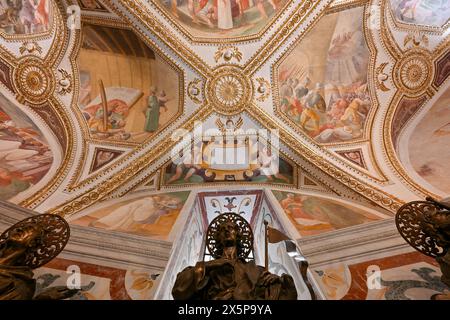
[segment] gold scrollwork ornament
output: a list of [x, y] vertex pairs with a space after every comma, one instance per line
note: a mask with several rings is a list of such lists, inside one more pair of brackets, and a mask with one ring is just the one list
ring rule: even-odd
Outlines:
[[196, 78], [188, 84], [187, 91], [187, 93], [189, 97], [193, 102], [197, 104], [201, 104], [202, 102], [202, 100], [198, 97], [201, 96], [201, 90], [199, 87], [200, 82], [201, 84], [201, 80], [197, 78]]
[[37, 54], [42, 54], [42, 48], [37, 42], [33, 41], [25, 41], [19, 49], [20, 54], [23, 55], [26, 51], [28, 54], [32, 54], [35, 52], [39, 53]]
[[385, 63], [381, 63], [376, 69], [376, 73], [377, 77], [376, 86], [379, 90], [386, 92], [390, 90], [385, 84], [384, 82], [388, 80], [389, 79], [389, 75], [385, 73], [384, 69], [388, 64], [388, 62], [383, 62]]
[[271, 91], [271, 87], [269, 82], [263, 78], [261, 77], [256, 79], [258, 86], [256, 90], [259, 95], [256, 99], [256, 100], [260, 102], [264, 102], [270, 95]]
[[238, 48], [231, 46], [221, 46], [215, 54], [215, 60], [216, 64], [222, 57], [225, 62], [230, 62], [233, 58], [240, 62], [242, 58], [242, 54], [239, 50]]
[[72, 91], [72, 82], [71, 78], [69, 74], [66, 70], [62, 69], [57, 69], [60, 74], [60, 78], [58, 79], [57, 90], [58, 94], [63, 95], [70, 94]]

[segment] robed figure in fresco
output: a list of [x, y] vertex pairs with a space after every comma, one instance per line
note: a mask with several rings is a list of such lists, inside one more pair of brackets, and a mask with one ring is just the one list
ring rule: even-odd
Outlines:
[[144, 130], [147, 132], [153, 132], [157, 131], [159, 125], [160, 113], [160, 109], [163, 108], [167, 111], [167, 108], [164, 103], [168, 101], [165, 98], [165, 93], [162, 91], [161, 96], [165, 99], [160, 100], [156, 94], [156, 88], [150, 88], [150, 96], [148, 97], [148, 101], [147, 108], [145, 112], [146, 121], [145, 122], [145, 126]]
[[36, 295], [36, 281], [33, 277], [32, 269], [37, 268], [47, 263], [60, 253], [65, 246], [69, 238], [69, 227], [66, 221], [55, 215], [45, 214], [32, 217], [24, 220], [18, 223], [7, 230], [0, 236], [0, 300], [56, 300], [68, 298], [76, 294], [80, 290], [63, 287], [52, 287]]
[[212, 221], [207, 233], [207, 244], [210, 254], [216, 259], [209, 261], [200, 261], [194, 266], [187, 267], [178, 274], [172, 292], [174, 300], [297, 300], [297, 294], [293, 278], [285, 274], [281, 276], [272, 274], [263, 267], [256, 265], [253, 260], [247, 261], [245, 260], [253, 249], [253, 234], [247, 221], [239, 215], [232, 213], [226, 213], [220, 215]]

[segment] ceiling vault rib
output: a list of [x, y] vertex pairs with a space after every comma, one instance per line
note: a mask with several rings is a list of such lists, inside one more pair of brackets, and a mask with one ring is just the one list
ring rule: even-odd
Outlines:
[[[177, 142], [171, 141], [171, 139], [167, 139], [151, 152], [143, 155], [131, 163], [128, 164], [126, 169], [112, 176], [98, 185], [94, 186], [68, 201], [67, 201], [53, 209], [49, 210], [50, 213], [57, 214], [64, 216], [69, 216], [81, 210], [91, 206], [98, 201], [104, 198], [113, 192], [127, 182], [131, 180], [134, 176], [147, 168], [149, 163], [153, 163], [154, 162], [168, 152], [172, 148], [176, 146]], [[195, 121], [205, 118], [214, 111], [206, 106], [202, 106], [198, 111], [182, 128], [189, 131], [193, 130]], [[136, 153], [141, 152], [141, 147], [133, 152]], [[150, 174], [154, 173], [158, 169], [154, 169]]]
[[[280, 139], [286, 141], [296, 155], [304, 159], [323, 172], [342, 183], [346, 186], [351, 188], [363, 197], [385, 208], [391, 212], [395, 212], [404, 202], [392, 196], [388, 195], [382, 191], [365, 183], [354, 177], [349, 178], [349, 174], [336, 167], [321, 157], [314, 154], [312, 150], [300, 142], [288, 132], [285, 129], [277, 127], [275, 122], [258, 107], [255, 106], [253, 110], [255, 119], [268, 129], [272, 128], [276, 128], [280, 129]], [[85, 192], [49, 211], [64, 216], [73, 214], [93, 205], [95, 203], [106, 197], [125, 183], [131, 180], [134, 175], [138, 174], [147, 168], [148, 163], [152, 163], [163, 155], [170, 151], [177, 143], [167, 140], [163, 147], [159, 146], [153, 154], [142, 156], [128, 165], [128, 169], [112, 176], [106, 182], [102, 182]], [[195, 116], [190, 119], [184, 127], [188, 131], [193, 129], [194, 121], [204, 119], [210, 115], [212, 111], [207, 106], [203, 106]], [[159, 167], [148, 173], [152, 174], [160, 168]]]

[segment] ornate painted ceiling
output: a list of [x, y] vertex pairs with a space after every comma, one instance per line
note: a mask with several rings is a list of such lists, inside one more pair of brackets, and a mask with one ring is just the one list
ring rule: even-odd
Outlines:
[[[0, 0], [0, 198], [38, 212], [49, 212], [65, 216], [77, 232], [97, 243], [118, 243], [124, 240], [112, 230], [172, 242], [184, 222], [177, 218], [181, 209], [210, 213], [228, 205], [250, 217], [263, 210], [285, 212], [296, 239], [302, 238], [305, 252], [315, 241], [333, 248], [337, 238], [348, 239], [336, 230], [352, 227], [354, 237], [380, 236], [399, 207], [406, 202], [430, 196], [442, 199], [450, 194], [450, 107], [449, 75], [450, 71], [450, 4], [444, 0], [220, 0], [216, 1], [178, 0], [41, 0], [19, 1]], [[216, 161], [230, 145], [214, 137], [235, 134], [231, 144], [237, 161], [223, 164]], [[167, 244], [152, 243], [156, 251], [167, 259]], [[126, 242], [138, 252], [144, 238], [130, 239]], [[294, 212], [292, 204], [302, 206], [304, 212]], [[279, 159], [274, 172], [271, 160]], [[257, 154], [257, 161], [247, 161]]]
[[[12, 1], [2, 1], [0, 7], [1, 58], [2, 156], [3, 186], [1, 198], [35, 210], [71, 215], [106, 199], [120, 197], [138, 188], [165, 190], [219, 187], [253, 184], [292, 190], [318, 184], [336, 195], [370, 203], [392, 213], [402, 202], [430, 195], [441, 197], [450, 191], [447, 179], [449, 128], [448, 91], [449, 57], [448, 28], [449, 8], [445, 1], [418, 1], [414, 8], [407, 7], [404, 1], [234, 1], [227, 4], [204, 1], [123, 1], [35, 1], [36, 7], [27, 8]], [[182, 129], [192, 133], [196, 122], [202, 126], [199, 130], [231, 128], [246, 130], [277, 130], [281, 168], [279, 176], [248, 176], [238, 168], [230, 175], [203, 173], [187, 173], [170, 160], [178, 141], [173, 136]], [[109, 114], [104, 116], [102, 93], [107, 96]], [[152, 98], [159, 104], [159, 111], [151, 111]], [[19, 136], [28, 142], [19, 145]]]

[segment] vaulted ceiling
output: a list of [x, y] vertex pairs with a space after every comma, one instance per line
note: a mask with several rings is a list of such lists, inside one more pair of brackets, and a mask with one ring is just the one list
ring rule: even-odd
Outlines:
[[[449, 168], [448, 153], [450, 112], [448, 107], [449, 43], [448, 27], [449, 7], [444, 2], [430, 12], [425, 11], [426, 1], [420, 1], [414, 13], [399, 0], [218, 1], [165, 1], [161, 0], [46, 1], [40, 0], [39, 23], [13, 23], [7, 15], [24, 15], [4, 2], [0, 2], [0, 68], [2, 121], [1, 164], [5, 188], [0, 197], [34, 210], [71, 216], [108, 199], [119, 198], [137, 190], [181, 191], [198, 189], [259, 186], [288, 191], [314, 190], [373, 208], [392, 216], [402, 203], [429, 195], [441, 198], [450, 192], [449, 180], [444, 178]], [[229, 127], [243, 131], [267, 129], [272, 147], [279, 138], [280, 176], [269, 177], [250, 169], [231, 167], [232, 174], [223, 174], [223, 168], [201, 167], [191, 174], [170, 160], [180, 147], [174, 133], [213, 129], [224, 130]], [[81, 23], [77, 27], [77, 6], [81, 7]], [[106, 107], [102, 102], [104, 92], [107, 100]], [[150, 108], [155, 101], [159, 107]]]

